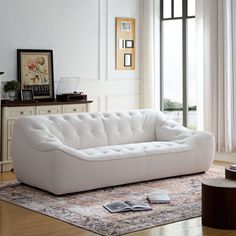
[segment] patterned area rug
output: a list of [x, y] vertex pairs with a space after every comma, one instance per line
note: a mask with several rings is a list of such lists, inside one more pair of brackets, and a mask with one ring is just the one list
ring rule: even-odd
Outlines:
[[[43, 191], [15, 182], [17, 181], [0, 184], [0, 199], [41, 213], [61, 220], [105, 236], [115, 235], [119, 235], [141, 230], [200, 216], [201, 214], [201, 179], [215, 177], [224, 176], [224, 167], [214, 165], [208, 173], [181, 177], [171, 178], [121, 186], [108, 188], [80, 193], [67, 195], [61, 197], [57, 197]], [[157, 191], [168, 192], [171, 196], [171, 204], [152, 204], [153, 211], [133, 212], [119, 213], [111, 214], [102, 206], [116, 201], [133, 200], [137, 200], [147, 202], [146, 198], [147, 194], [151, 193]]]

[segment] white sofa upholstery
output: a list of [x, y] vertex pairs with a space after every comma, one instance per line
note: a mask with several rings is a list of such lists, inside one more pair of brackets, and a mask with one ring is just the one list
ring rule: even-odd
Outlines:
[[154, 110], [135, 110], [129, 111], [94, 113], [83, 113], [60, 115], [38, 116], [23, 117], [17, 120], [14, 126], [12, 150], [14, 168], [18, 181], [49, 191], [57, 195], [128, 183], [208, 171], [212, 163], [214, 151], [214, 139], [212, 134], [188, 129], [172, 121], [166, 119], [161, 112]]

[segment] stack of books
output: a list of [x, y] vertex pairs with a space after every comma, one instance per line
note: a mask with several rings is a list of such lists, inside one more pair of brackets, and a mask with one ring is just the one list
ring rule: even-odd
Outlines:
[[164, 193], [152, 193], [148, 195], [147, 198], [148, 199], [150, 203], [165, 204], [169, 204], [171, 199], [169, 195]]

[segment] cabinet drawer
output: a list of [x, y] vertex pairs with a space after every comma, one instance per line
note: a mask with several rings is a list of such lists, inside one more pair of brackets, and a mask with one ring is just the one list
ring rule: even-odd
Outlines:
[[7, 152], [7, 160], [12, 160], [12, 141], [8, 141]]
[[60, 114], [61, 112], [61, 106], [59, 105], [54, 105], [52, 106], [38, 106], [36, 107], [36, 111], [37, 115], [45, 115], [56, 114]]
[[5, 119], [16, 119], [20, 117], [35, 115], [35, 111], [34, 107], [13, 107], [11, 108], [7, 108], [5, 114]]
[[88, 111], [86, 109], [86, 104], [73, 104], [69, 105], [63, 105], [63, 113], [73, 113], [84, 112]]
[[13, 132], [13, 128], [15, 121], [16, 120], [8, 120], [7, 123], [7, 128], [8, 126], [7, 131], [7, 136], [8, 140], [12, 139]]

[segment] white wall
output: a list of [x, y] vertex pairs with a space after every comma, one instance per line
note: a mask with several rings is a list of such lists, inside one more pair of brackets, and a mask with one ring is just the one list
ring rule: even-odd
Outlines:
[[[141, 0], [43, 0], [39, 1], [29, 0], [0, 0], [0, 71], [4, 71], [8, 80], [17, 79], [16, 49], [53, 49], [54, 53], [54, 69], [55, 91], [60, 77], [70, 77], [72, 76], [81, 77], [81, 91], [88, 93], [90, 99], [95, 100], [90, 109], [99, 110], [134, 109], [140, 107], [140, 68], [139, 64], [140, 32], [140, 24]], [[137, 62], [135, 71], [115, 71], [115, 17], [134, 17], [136, 20], [136, 36], [137, 40], [136, 45], [137, 50], [136, 57]]]

